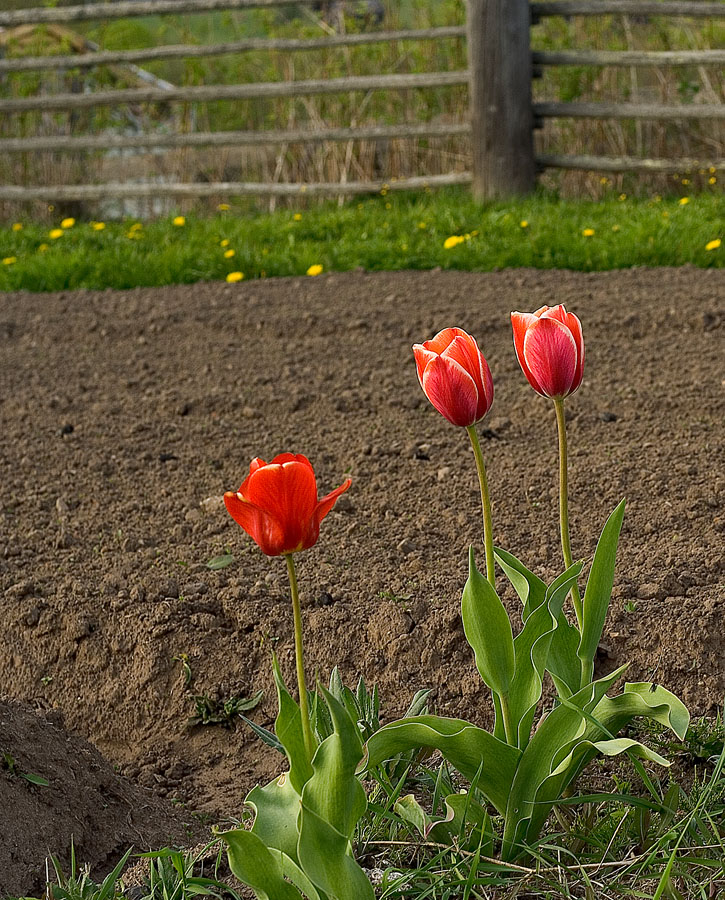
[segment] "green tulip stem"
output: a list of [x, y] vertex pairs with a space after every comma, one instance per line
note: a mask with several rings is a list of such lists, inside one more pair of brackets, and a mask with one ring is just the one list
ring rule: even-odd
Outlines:
[[305, 681], [303, 655], [303, 639], [301, 615], [298, 588], [293, 554], [285, 554], [292, 599], [294, 622], [295, 656], [301, 715], [301, 720], [304, 742], [308, 758], [311, 761], [314, 754], [315, 744], [311, 728], [307, 692]]
[[500, 703], [506, 741], [511, 746], [518, 747], [518, 738], [513, 726], [511, 719], [510, 709], [507, 695], [499, 695], [499, 699]]
[[[568, 498], [568, 454], [565, 418], [563, 398], [554, 398], [558, 430], [559, 448], [560, 504], [560, 524], [561, 540], [564, 562], [567, 569], [572, 566], [572, 558], [569, 529]], [[583, 626], [583, 618], [581, 598], [578, 586], [575, 581], [572, 587], [572, 600], [580, 632]]]
[[475, 424], [466, 428], [470, 438], [476, 462], [481, 494], [483, 512], [484, 534], [487, 579], [495, 590], [495, 569], [492, 527], [492, 521], [490, 497], [485, 466], [480, 442]]

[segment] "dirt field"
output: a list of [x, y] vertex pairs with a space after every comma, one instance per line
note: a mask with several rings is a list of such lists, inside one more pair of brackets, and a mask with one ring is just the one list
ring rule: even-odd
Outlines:
[[[275, 705], [268, 666], [272, 647], [293, 683], [292, 626], [283, 561], [264, 557], [224, 511], [220, 495], [240, 485], [251, 458], [289, 450], [310, 456], [323, 494], [351, 473], [354, 486], [324, 522], [319, 545], [299, 558], [308, 669], [325, 680], [336, 662], [346, 677], [378, 681], [388, 717], [400, 713], [417, 687], [432, 686], [439, 712], [489, 722], [489, 701], [475, 671], [458, 616], [468, 544], [481, 541], [476, 470], [465, 435], [436, 414], [418, 387], [410, 345], [453, 323], [476, 335], [493, 371], [497, 394], [483, 440], [493, 498], [495, 540], [545, 577], [561, 569], [557, 524], [556, 438], [553, 407], [531, 391], [513, 355], [509, 312], [563, 302], [582, 319], [587, 350], [584, 384], [566, 404], [570, 422], [572, 543], [575, 557], [590, 555], [605, 518], [623, 495], [628, 501], [611, 613], [604, 631], [603, 668], [631, 660], [630, 680], [653, 679], [679, 692], [694, 714], [713, 713], [725, 694], [725, 616], [724, 557], [725, 272], [685, 268], [586, 274], [555, 272], [345, 274], [229, 285], [217, 283], [149, 290], [0, 296], [1, 449], [0, 587], [3, 621], [0, 676], [5, 696], [53, 713], [54, 723], [92, 742], [132, 782], [218, 819], [239, 814], [246, 789], [276, 773], [282, 761], [244, 728], [188, 727], [194, 694], [220, 698], [266, 691], [252, 718], [270, 727]], [[0, 736], [21, 770], [50, 778], [51, 788], [34, 787], [9, 771], [0, 776], [0, 791], [13, 795], [18, 812], [0, 823], [0, 846], [17, 839], [16, 823], [36, 802], [58, 807], [60, 782], [79, 822], [78, 794], [98, 813], [98, 795], [83, 789], [83, 766], [63, 783], [52, 743], [26, 742], [16, 706], [5, 705]], [[4, 866], [5, 890], [29, 890], [47, 849], [65, 854], [73, 831], [79, 857], [99, 864], [131, 840], [152, 845], [168, 827], [168, 810], [155, 804], [136, 838], [111, 826], [106, 848], [62, 818]], [[231, 567], [211, 572], [205, 562], [229, 550], [236, 558]], [[111, 803], [107, 814], [123, 822], [129, 811]], [[187, 654], [193, 681], [186, 687], [181, 655]], [[519, 603], [506, 589], [509, 610]]]

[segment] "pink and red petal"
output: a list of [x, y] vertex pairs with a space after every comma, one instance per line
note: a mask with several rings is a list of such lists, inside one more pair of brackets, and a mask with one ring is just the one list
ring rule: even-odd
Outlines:
[[430, 362], [425, 370], [422, 385], [424, 392], [432, 404], [448, 421], [457, 426], [466, 427], [477, 422], [478, 392], [474, 379], [460, 364], [444, 356], [439, 356]]
[[429, 349], [423, 344], [414, 344], [413, 350], [417, 371], [419, 381], [422, 386], [423, 380], [423, 374], [427, 365], [431, 360], [436, 358], [438, 354], [436, 352]]
[[537, 391], [545, 396], [552, 398], [565, 397], [570, 391], [577, 368], [577, 347], [569, 328], [556, 319], [549, 317], [542, 317], [528, 327], [524, 339], [523, 358], [534, 380], [529, 379]]
[[[538, 320], [537, 313], [532, 314], [516, 312], [511, 312], [511, 318], [513, 333], [514, 348], [521, 368], [530, 384], [538, 393], [543, 394], [543, 393], [534, 375], [531, 371], [524, 356], [524, 343], [527, 331]], [[543, 307], [543, 311], [549, 307]]]

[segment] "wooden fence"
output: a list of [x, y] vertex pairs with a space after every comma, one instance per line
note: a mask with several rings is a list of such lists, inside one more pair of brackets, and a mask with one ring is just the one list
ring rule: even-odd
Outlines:
[[[271, 145], [294, 143], [472, 135], [472, 171], [383, 182], [301, 183], [265, 184], [234, 182], [143, 184], [127, 183], [34, 186], [0, 185], [0, 200], [94, 200], [115, 197], [173, 196], [186, 197], [260, 195], [348, 195], [443, 185], [472, 183], [475, 196], [484, 199], [527, 193], [534, 187], [537, 172], [547, 167], [612, 172], [669, 172], [710, 168], [725, 170], [725, 160], [662, 159], [534, 154], [534, 129], [547, 118], [699, 120], [725, 119], [725, 104], [662, 104], [532, 102], [531, 84], [535, 66], [680, 66], [725, 64], [724, 50], [644, 52], [636, 51], [583, 51], [531, 52], [530, 25], [546, 16], [588, 16], [613, 14], [703, 17], [725, 16], [725, 4], [691, 0], [468, 0], [467, 26], [335, 35], [313, 39], [248, 39], [210, 45], [172, 45], [145, 49], [0, 59], [0, 78], [11, 77], [14, 73], [85, 68], [179, 58], [208, 57], [262, 50], [293, 52], [387, 42], [467, 37], [469, 68], [461, 71], [345, 77], [321, 80], [160, 88], [152, 87], [0, 99], [0, 114], [7, 116], [30, 110], [71, 111], [118, 104], [231, 100], [425, 88], [468, 84], [471, 122], [462, 125], [429, 123], [358, 127], [123, 135], [0, 138], [0, 154], [45, 151], [69, 152], [90, 150]], [[293, 0], [122, 0], [61, 7], [0, 12], [0, 27], [113, 19], [135, 16], [288, 7]]]

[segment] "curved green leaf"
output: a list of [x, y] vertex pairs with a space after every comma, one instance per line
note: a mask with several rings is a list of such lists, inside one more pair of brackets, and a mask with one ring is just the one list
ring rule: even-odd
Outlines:
[[532, 608], [521, 631], [514, 640], [515, 662], [515, 672], [509, 693], [509, 708], [512, 721], [517, 731], [517, 744], [522, 750], [528, 744], [536, 708], [542, 692], [542, 679], [549, 655], [552, 638], [559, 627], [558, 622], [564, 602], [583, 565], [579, 562], [557, 578], [546, 591], [537, 608]]
[[547, 588], [546, 584], [520, 562], [516, 557], [500, 548], [495, 548], [495, 558], [507, 576], [519, 597], [524, 605], [523, 614], [524, 622], [532, 610], [538, 608], [544, 600]]
[[623, 499], [609, 517], [597, 544], [582, 603], [582, 632], [578, 655], [583, 662], [591, 667], [601, 637], [610, 601], [614, 578], [617, 547], [625, 509], [625, 503]]
[[522, 752], [487, 732], [462, 720], [428, 715], [401, 720], [388, 724], [370, 738], [367, 744], [367, 766], [375, 766], [411, 749], [424, 748], [437, 749], [466, 779], [473, 780], [481, 768], [478, 787], [497, 810], [501, 813], [505, 811], [510, 789]]
[[514, 675], [514, 653], [512, 629], [508, 615], [494, 588], [475, 566], [473, 546], [469, 551], [469, 576], [462, 595], [462, 620], [467, 641], [474, 651], [476, 666], [484, 682], [495, 692], [503, 695], [507, 694]]
[[268, 848], [280, 851], [297, 860], [298, 820], [301, 807], [300, 795], [295, 791], [288, 774], [285, 773], [263, 787], [257, 785], [248, 793], [245, 802], [255, 810], [255, 819], [251, 831], [259, 837]]
[[374, 892], [367, 878], [352, 857], [350, 841], [356, 824], [366, 809], [367, 803], [365, 792], [356, 775], [356, 769], [363, 755], [362, 743], [357, 725], [343, 705], [329, 692], [320, 686], [319, 690], [328, 706], [333, 726], [333, 733], [319, 745], [312, 762], [313, 774], [303, 787], [297, 854], [300, 865], [313, 884], [331, 898], [342, 900], [373, 900]]
[[690, 713], [679, 698], [664, 688], [647, 682], [639, 683], [625, 683], [624, 693], [613, 698], [604, 697], [593, 711], [593, 716], [615, 734], [636, 716], [644, 716], [655, 720], [669, 728], [683, 741], [690, 723]]
[[586, 686], [570, 698], [565, 705], [559, 705], [548, 714], [532, 737], [521, 757], [512, 782], [506, 809], [502, 858], [508, 861], [521, 852], [520, 841], [527, 832], [528, 821], [533, 814], [535, 797], [541, 785], [575, 744], [585, 736], [588, 723], [582, 712], [590, 713], [599, 703], [609, 687], [618, 679], [626, 667], [623, 666], [607, 676]]
[[312, 768], [305, 748], [300, 709], [287, 690], [283, 680], [276, 656], [273, 656], [273, 674], [277, 691], [279, 711], [275, 721], [275, 733], [283, 748], [290, 764], [289, 778], [294, 789], [297, 793], [301, 793], [304, 785], [312, 774]]
[[280, 851], [271, 852], [257, 835], [241, 829], [220, 834], [226, 843], [230, 869], [237, 879], [254, 890], [259, 900], [302, 900], [302, 896], [298, 890], [284, 878]]

